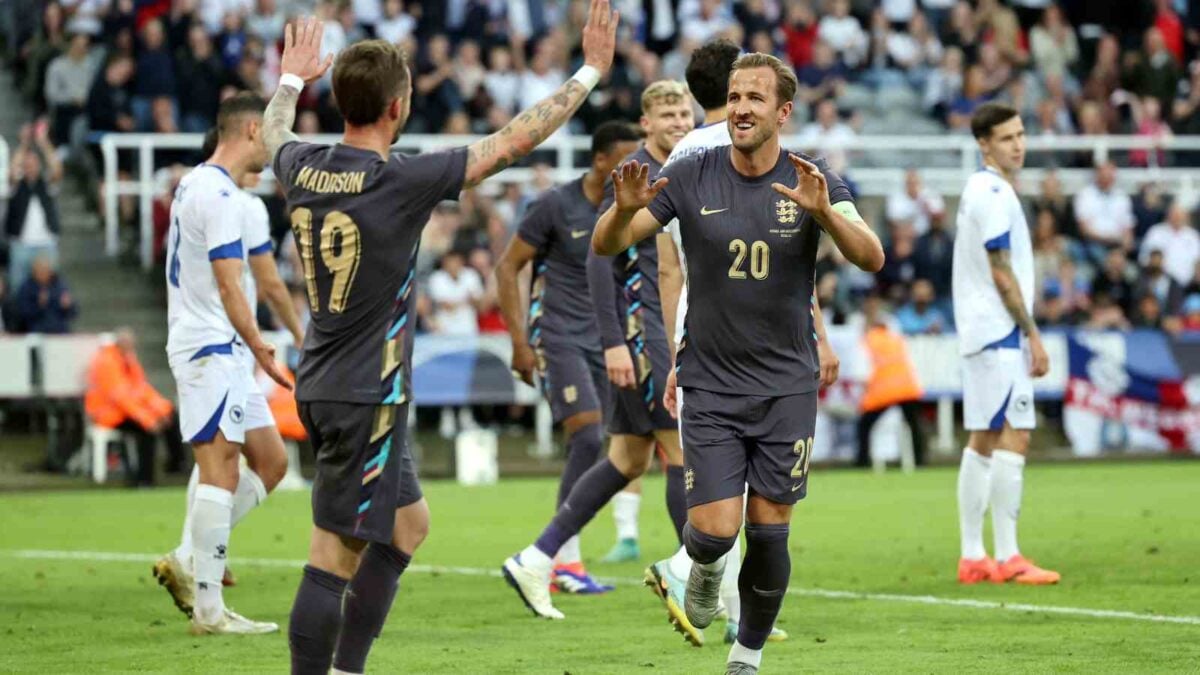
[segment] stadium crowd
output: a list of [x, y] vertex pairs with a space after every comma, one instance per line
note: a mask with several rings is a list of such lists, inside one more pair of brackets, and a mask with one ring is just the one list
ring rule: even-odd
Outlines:
[[[964, 133], [972, 111], [986, 100], [1007, 100], [1021, 111], [1031, 136], [1134, 134], [1153, 137], [1200, 133], [1200, 1], [1134, 0], [1107, 3], [1063, 0], [617, 0], [623, 30], [614, 69], [571, 122], [573, 133], [588, 133], [603, 119], [638, 119], [640, 91], [653, 79], [681, 79], [691, 51], [714, 37], [728, 37], [749, 50], [774, 53], [794, 66], [802, 86], [789, 132], [825, 155], [852, 180], [853, 171], [837, 141], [865, 133]], [[333, 52], [359, 39], [378, 37], [403, 45], [413, 60], [414, 96], [409, 133], [487, 133], [502, 127], [516, 111], [547, 94], [577, 65], [586, 3], [581, 0], [320, 0], [12, 0], [3, 20], [17, 84], [43, 121], [14, 145], [10, 194], [52, 203], [59, 157], [80, 159], [99, 132], [202, 132], [212, 125], [219, 100], [239, 89], [270, 95], [278, 84], [282, 29], [288, 19], [311, 12], [325, 20], [325, 50]], [[1147, 183], [1131, 194], [1115, 183], [1117, 164], [1096, 165], [1094, 182], [1075, 195], [1066, 195], [1053, 171], [1038, 185], [1023, 185], [1037, 259], [1036, 315], [1043, 325], [1200, 330], [1200, 238], [1194, 229], [1195, 200]], [[818, 275], [818, 296], [834, 324], [860, 312], [861, 299], [874, 289], [890, 302], [898, 328], [909, 334], [953, 331], [949, 299], [953, 222], [940, 196], [924, 188], [914, 168], [874, 224], [886, 242], [887, 264], [878, 276], [865, 275], [825, 251]], [[438, 207], [422, 240], [419, 272], [424, 278], [420, 317], [423, 329], [456, 334], [502, 330], [492, 267], [531, 199], [553, 183], [547, 166], [535, 162], [536, 178], [527, 184], [502, 183]], [[8, 209], [6, 228], [10, 285], [4, 321], [13, 316], [32, 262], [24, 237], [53, 265], [57, 227], [49, 209]], [[330, 85], [325, 81], [305, 90], [296, 124], [299, 133], [341, 132]], [[303, 312], [303, 283], [280, 194], [266, 196], [284, 274]], [[162, 192], [153, 205], [158, 240], [165, 234], [173, 186], [196, 156], [159, 152]], [[1195, 157], [1160, 150], [1114, 155], [1122, 165], [1141, 166], [1190, 163]], [[853, 105], [864, 94], [890, 103], [885, 115]], [[1089, 154], [1066, 157], [1065, 166], [1092, 166]], [[132, 198], [121, 205], [124, 220], [137, 217]]]

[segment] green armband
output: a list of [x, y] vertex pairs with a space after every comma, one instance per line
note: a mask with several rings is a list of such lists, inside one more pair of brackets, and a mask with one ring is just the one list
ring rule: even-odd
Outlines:
[[857, 210], [853, 201], [842, 201], [832, 205], [832, 210], [851, 221], [864, 222]]

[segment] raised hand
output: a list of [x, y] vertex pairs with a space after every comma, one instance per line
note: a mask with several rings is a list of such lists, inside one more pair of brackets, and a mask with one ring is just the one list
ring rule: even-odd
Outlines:
[[616, 30], [619, 22], [619, 12], [611, 11], [609, 0], [591, 0], [588, 19], [582, 31], [582, 47], [585, 63], [599, 70], [601, 75], [606, 74], [611, 67], [614, 55]]
[[321, 44], [324, 28], [324, 21], [311, 17], [301, 19], [285, 27], [284, 47], [280, 62], [280, 72], [301, 77], [307, 84], [322, 77], [332, 64], [335, 57], [331, 54], [321, 60]]
[[795, 187], [791, 188], [775, 182], [772, 187], [775, 191], [793, 201], [801, 208], [811, 213], [821, 213], [830, 208], [830, 204], [826, 179], [817, 166], [794, 154], [789, 153], [789, 158], [797, 171], [797, 183]]
[[614, 183], [615, 204], [619, 211], [634, 212], [649, 205], [654, 198], [668, 183], [668, 179], [663, 177], [650, 184], [648, 180], [649, 176], [649, 165], [640, 163], [634, 159], [613, 171], [611, 175]]

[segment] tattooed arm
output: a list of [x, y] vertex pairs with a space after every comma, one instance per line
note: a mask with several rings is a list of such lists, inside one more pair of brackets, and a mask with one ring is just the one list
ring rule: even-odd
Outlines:
[[[464, 189], [470, 189], [529, 154], [544, 140], [566, 122], [581, 105], [590, 92], [590, 87], [573, 78], [568, 80], [552, 94], [518, 116], [501, 130], [469, 146]], [[602, 78], [611, 66], [615, 45], [615, 34], [619, 18], [617, 13], [610, 11], [609, 0], [592, 0], [587, 22], [583, 29], [582, 42], [585, 65], [593, 67]]]
[[273, 163], [276, 154], [280, 147], [291, 141], [298, 140], [297, 136], [292, 130], [296, 114], [296, 104], [299, 98], [300, 91], [289, 86], [279, 86], [264, 112], [263, 135], [268, 155], [268, 164]]
[[1005, 308], [1016, 323], [1021, 332], [1028, 337], [1031, 355], [1031, 373], [1035, 378], [1045, 374], [1049, 371], [1049, 359], [1043, 344], [1038, 327], [1028, 312], [1017, 280], [1011, 266], [1009, 249], [1002, 248], [988, 251], [988, 256], [992, 277]]

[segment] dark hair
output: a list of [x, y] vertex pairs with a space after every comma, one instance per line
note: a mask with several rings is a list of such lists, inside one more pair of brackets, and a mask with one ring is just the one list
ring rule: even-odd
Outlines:
[[600, 153], [606, 153], [612, 150], [616, 144], [626, 141], [638, 141], [642, 140], [641, 130], [628, 122], [621, 120], [610, 120], [598, 126], [592, 135], [591, 151], [593, 156]]
[[217, 146], [219, 138], [218, 128], [214, 127], [208, 130], [205, 134], [201, 149], [202, 160], [206, 160], [212, 156]]
[[347, 123], [356, 126], [370, 125], [379, 120], [392, 100], [405, 94], [409, 79], [407, 56], [399, 47], [384, 40], [369, 40], [356, 43], [341, 52], [333, 66], [332, 86], [338, 109]]
[[218, 110], [216, 127], [219, 136], [223, 136], [234, 131], [233, 124], [239, 118], [246, 115], [262, 116], [266, 107], [266, 103], [259, 95], [249, 92], [241, 92], [221, 102]]
[[734, 61], [739, 57], [740, 48], [732, 41], [722, 38], [707, 43], [694, 51], [685, 72], [686, 81], [693, 96], [705, 111], [720, 108], [726, 104], [728, 92], [728, 82]]
[[982, 105], [973, 113], [971, 120], [971, 128], [973, 135], [976, 139], [986, 139], [990, 138], [993, 128], [1019, 116], [1019, 112], [1014, 107], [1001, 103], [990, 102]]

